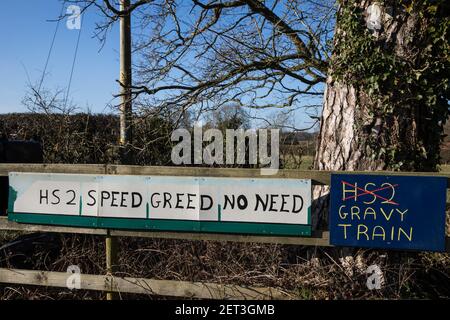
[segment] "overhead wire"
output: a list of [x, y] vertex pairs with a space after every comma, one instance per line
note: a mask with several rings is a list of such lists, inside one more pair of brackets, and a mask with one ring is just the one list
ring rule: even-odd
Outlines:
[[[39, 95], [43, 85], [47, 70], [50, 60], [52, 52], [55, 46], [56, 38], [59, 28], [63, 15], [65, 7], [67, 0], [63, 0], [61, 11], [57, 21], [55, 29], [53, 34], [51, 43], [49, 48], [44, 67], [41, 78], [39, 82], [37, 93]], [[78, 54], [82, 28], [82, 20], [80, 15], [80, 26], [77, 38], [74, 55], [73, 56], [69, 79], [66, 91], [63, 102], [64, 110], [66, 109], [71, 87], [74, 72], [77, 58]]]
[[63, 2], [60, 14], [58, 19], [52, 39], [50, 47], [47, 55], [46, 60], [42, 74], [39, 84], [37, 92], [39, 95], [45, 77], [47, 68], [49, 63], [52, 51], [55, 43], [56, 37], [62, 17], [64, 10], [66, 1], [63, 1]]
[[76, 44], [74, 55], [72, 63], [70, 75], [68, 84], [66, 94], [64, 101], [64, 109], [66, 108], [67, 104], [67, 102], [70, 90], [76, 62], [79, 46], [82, 30], [82, 19], [80, 22], [80, 26]]

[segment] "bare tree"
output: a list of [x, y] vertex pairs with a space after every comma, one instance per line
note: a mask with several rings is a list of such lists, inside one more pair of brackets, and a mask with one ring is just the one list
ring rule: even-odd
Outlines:
[[[341, 0], [337, 18], [333, 53], [328, 70], [319, 138], [315, 159], [315, 170], [382, 170], [435, 171], [440, 160], [439, 151], [443, 133], [443, 126], [448, 117], [450, 93], [450, 44], [448, 40], [450, 36], [449, 2], [441, 0], [429, 1], [383, 1]], [[317, 188], [314, 197], [319, 199], [315, 212], [325, 212], [328, 190]]]
[[132, 89], [134, 97], [143, 105], [167, 111], [174, 117], [181, 117], [189, 110], [195, 110], [200, 114], [233, 103], [258, 110], [270, 108], [295, 108], [314, 103], [316, 97], [322, 97], [325, 89], [321, 126], [314, 168], [321, 170], [436, 170], [443, 125], [448, 115], [449, 87], [449, 3], [445, 0], [387, 0], [382, 2], [369, 0], [338, 0], [338, 20], [334, 20], [336, 11], [332, 1], [259, 0], [197, 0], [187, 1], [158, 0], [134, 1], [126, 11], [119, 11], [116, 3], [109, 1], [84, 1], [87, 6], [97, 6], [108, 18], [98, 29], [100, 35], [122, 14], [131, 11], [135, 22], [135, 72], [137, 77]]
[[435, 171], [439, 162], [439, 151], [444, 124], [447, 119], [450, 93], [449, 72], [450, 67], [449, 50], [449, 1], [386, 1], [382, 2], [345, 0], [340, 4], [335, 37], [335, 47], [328, 74], [319, 141], [316, 157], [316, 168], [322, 170], [384, 170]]
[[258, 110], [272, 108], [277, 109], [286, 108], [292, 110], [311, 104], [311, 99], [321, 99], [329, 57], [335, 8], [332, 1], [260, 1], [256, 0], [222, 1], [180, 1], [168, 0], [134, 1], [126, 11], [119, 11], [117, 1], [100, 1], [76, 0], [71, 2], [83, 3], [85, 9], [92, 6], [102, 11], [106, 19], [97, 25], [97, 35], [104, 41], [108, 29], [122, 14], [132, 11], [134, 47], [134, 81], [132, 91], [138, 106], [169, 110], [173, 117], [182, 117], [188, 110], [199, 115], [231, 103]]

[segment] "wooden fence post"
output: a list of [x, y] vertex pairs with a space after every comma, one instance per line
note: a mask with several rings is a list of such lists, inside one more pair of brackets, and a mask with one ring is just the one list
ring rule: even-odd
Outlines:
[[[116, 271], [118, 262], [117, 258], [118, 248], [117, 237], [111, 236], [109, 228], [105, 239], [106, 259], [106, 267], [107, 275], [114, 275], [115, 271]], [[115, 300], [119, 297], [116, 292], [108, 291], [106, 297], [107, 300]], [[115, 285], [114, 283], [109, 284], [111, 287]]]

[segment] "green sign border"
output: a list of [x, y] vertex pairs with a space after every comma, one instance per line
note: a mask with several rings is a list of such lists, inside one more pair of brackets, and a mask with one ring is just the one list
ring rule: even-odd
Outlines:
[[262, 223], [236, 222], [229, 222], [177, 220], [149, 219], [123, 218], [104, 218], [81, 216], [46, 214], [14, 213], [9, 212], [8, 217], [10, 221], [25, 223], [56, 225], [64, 225], [93, 228], [131, 229], [140, 230], [165, 231], [183, 231], [221, 233], [250, 234], [283, 235], [311, 236], [311, 225], [284, 224]]

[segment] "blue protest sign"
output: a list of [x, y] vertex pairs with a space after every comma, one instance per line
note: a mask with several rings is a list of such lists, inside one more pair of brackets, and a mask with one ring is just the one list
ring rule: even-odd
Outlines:
[[331, 179], [330, 232], [330, 241], [332, 245], [398, 249], [441, 251], [445, 250], [445, 214], [447, 177], [428, 177], [345, 174], [332, 174]]

